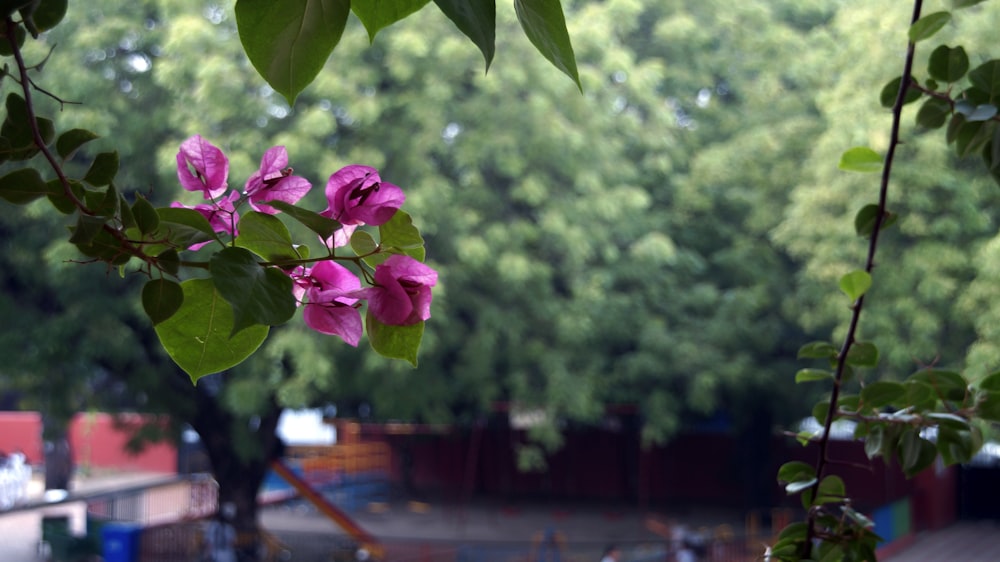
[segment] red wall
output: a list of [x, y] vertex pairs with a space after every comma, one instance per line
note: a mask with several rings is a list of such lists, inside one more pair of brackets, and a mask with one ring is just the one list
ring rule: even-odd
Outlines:
[[[78, 414], [70, 423], [69, 437], [76, 465], [97, 468], [174, 473], [177, 467], [177, 452], [173, 444], [165, 443], [149, 444], [140, 454], [132, 454], [126, 451], [125, 445], [130, 435], [129, 427], [148, 421], [156, 422], [156, 418], [137, 414], [118, 415], [117, 421], [112, 415], [101, 413]], [[36, 412], [0, 412], [0, 451], [9, 452], [18, 450], [24, 453], [31, 464], [41, 464], [43, 460], [41, 433], [41, 416]]]
[[[567, 431], [563, 447], [547, 457], [548, 471], [544, 474], [519, 472], [516, 461], [517, 447], [527, 441], [523, 433], [503, 426], [442, 433], [392, 434], [379, 425], [361, 425], [361, 440], [389, 442], [393, 452], [393, 480], [402, 482], [404, 450], [409, 452], [412, 482], [419, 491], [462, 500], [476, 495], [504, 499], [531, 498], [595, 500], [672, 505], [696, 504], [743, 508], [768, 507], [744, 505], [747, 482], [743, 482], [746, 448], [737, 447], [736, 437], [719, 432], [679, 436], [665, 446], [643, 450], [630, 432], [593, 429]], [[957, 518], [957, 469], [932, 467], [908, 480], [895, 464], [888, 466], [880, 460], [869, 461], [860, 442], [835, 441], [830, 444], [829, 456], [837, 461], [835, 472], [842, 477], [856, 507], [867, 512], [909, 496], [912, 501], [914, 530], [935, 529], [951, 523]], [[775, 436], [768, 451], [759, 452], [770, 458], [766, 481], [773, 506], [799, 507], [798, 497], [788, 497], [774, 477], [780, 464], [794, 459], [814, 463], [817, 453], [814, 446], [804, 447], [790, 439]]]

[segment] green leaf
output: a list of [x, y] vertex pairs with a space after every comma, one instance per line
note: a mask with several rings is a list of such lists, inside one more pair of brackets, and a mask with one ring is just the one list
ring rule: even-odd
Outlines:
[[961, 100], [955, 104], [955, 111], [965, 116], [967, 122], [987, 121], [993, 118], [997, 113], [997, 107], [991, 104], [984, 104], [974, 105], [963, 100]]
[[100, 137], [95, 133], [85, 129], [72, 129], [61, 134], [56, 141], [56, 151], [63, 160], [70, 158], [80, 147], [88, 142], [95, 140]]
[[172, 244], [182, 248], [187, 248], [191, 245], [216, 239], [215, 232], [205, 216], [193, 209], [167, 207], [156, 209], [160, 224], [150, 238], [157, 240], [166, 239]]
[[[902, 81], [902, 75], [888, 82], [881, 91], [879, 97], [880, 103], [883, 107], [890, 108], [894, 107], [898, 96]], [[911, 75], [909, 83], [907, 81], [907, 90], [904, 96], [904, 105], [911, 103], [919, 99], [922, 95], [922, 91], [912, 86], [915, 80]]]
[[864, 342], [858, 341], [851, 346], [846, 359], [848, 364], [858, 367], [876, 367], [879, 359], [879, 353], [877, 347], [872, 342]]
[[[876, 218], [878, 217], [878, 205], [874, 204], [869, 204], [862, 207], [856, 215], [854, 220], [855, 230], [859, 236], [870, 236], [874, 231]], [[893, 225], [897, 221], [898, 216], [887, 211], [882, 215], [883, 219], [879, 229], [883, 230]]]
[[860, 172], [876, 172], [881, 171], [883, 164], [883, 158], [878, 153], [871, 149], [866, 147], [854, 147], [844, 152], [838, 166], [841, 170]]
[[285, 0], [278, 2], [271, 0], [236, 0], [235, 13], [240, 39], [251, 63], [268, 84], [292, 105], [299, 93], [315, 79], [341, 38], [351, 8], [349, 0]]
[[294, 315], [296, 308], [296, 301], [292, 293], [293, 283], [290, 277], [274, 267], [263, 267], [249, 250], [237, 247], [228, 247], [213, 255], [210, 261], [210, 270], [215, 287], [232, 307], [234, 334], [255, 324], [276, 325], [285, 323]]
[[822, 400], [815, 404], [811, 412], [813, 417], [821, 426], [825, 425], [826, 418], [830, 410], [830, 404], [828, 400]]
[[827, 381], [832, 380], [834, 374], [829, 371], [818, 369], [806, 368], [798, 371], [795, 376], [795, 382], [798, 383], [820, 381]]
[[816, 477], [811, 479], [807, 480], [792, 482], [788, 483], [785, 487], [786, 493], [789, 495], [795, 494], [803, 491], [813, 486], [817, 481]]
[[1000, 391], [980, 390], [977, 394], [976, 415], [985, 420], [995, 422], [1000, 422]]
[[968, 383], [958, 372], [935, 369], [926, 369], [917, 372], [910, 376], [909, 380], [923, 383], [931, 387], [936, 396], [944, 400], [963, 402], [967, 395]]
[[962, 46], [951, 48], [946, 45], [940, 45], [931, 53], [928, 63], [928, 73], [934, 78], [943, 82], [952, 83], [959, 80], [968, 72], [970, 64], [966, 52]]
[[76, 225], [71, 229], [72, 233], [69, 239], [69, 242], [76, 245], [88, 245], [92, 243], [96, 237], [102, 230], [107, 221], [107, 217], [84, 215], [82, 214], [78, 216]]
[[180, 264], [179, 254], [176, 249], [169, 249], [162, 252], [156, 256], [156, 265], [164, 272], [171, 275], [175, 275], [179, 272]]
[[[40, 0], [36, 5], [29, 15], [25, 17], [26, 24], [32, 32], [33, 36], [37, 37], [37, 35], [53, 28], [61, 22], [67, 12], [68, 4], [68, 0]], [[22, 17], [25, 13], [22, 9]]]
[[566, 25], [560, 0], [514, 0], [515, 10], [521, 26], [529, 40], [547, 60], [572, 79], [582, 92], [582, 85], [579, 78], [575, 57]]
[[376, 35], [379, 31], [413, 14], [427, 4], [429, 0], [368, 0], [352, 2], [351, 9], [363, 24], [368, 32], [369, 40], [373, 42]]
[[378, 244], [374, 239], [371, 234], [366, 231], [360, 230], [356, 230], [352, 236], [350, 242], [351, 247], [357, 255], [367, 255], [377, 251], [378, 249]]
[[911, 26], [908, 32], [909, 40], [914, 43], [922, 41], [931, 37], [939, 31], [951, 20], [951, 16], [950, 12], [944, 11], [938, 11], [922, 17]]
[[970, 430], [958, 430], [948, 427], [939, 427], [936, 440], [936, 446], [944, 462], [949, 465], [969, 462], [972, 458], [979, 447]]
[[145, 235], [156, 231], [159, 225], [160, 218], [156, 210], [148, 200], [140, 194], [136, 194], [136, 198], [131, 208], [133, 217], [135, 218], [136, 224], [140, 232]]
[[0, 198], [15, 204], [25, 204], [44, 196], [50, 192], [50, 186], [41, 177], [38, 171], [34, 168], [24, 168], [9, 173], [0, 178]]
[[976, 5], [985, 1], [986, 0], [952, 0], [952, 4], [954, 8], [959, 9], [968, 7]]
[[936, 422], [939, 427], [946, 427], [956, 431], [969, 431], [970, 428], [969, 421], [961, 416], [946, 412], [931, 412], [926, 415], [927, 418]]
[[840, 290], [849, 297], [853, 301], [858, 299], [864, 295], [871, 286], [872, 282], [870, 274], [862, 270], [857, 270], [844, 275], [839, 282]]
[[778, 470], [777, 479], [779, 483], [786, 483], [806, 481], [815, 479], [815, 468], [811, 465], [801, 461], [791, 461], [783, 464]]
[[861, 400], [866, 406], [877, 410], [896, 402], [904, 398], [906, 393], [906, 390], [903, 384], [891, 381], [874, 381], [866, 385], [860, 392]]
[[991, 140], [995, 129], [995, 122], [971, 121], [960, 114], [956, 114], [955, 119], [964, 118], [962, 122], [955, 133], [955, 146], [956, 152], [959, 157], [966, 157], [982, 150]]
[[110, 184], [113, 180], [119, 169], [119, 154], [116, 151], [101, 153], [97, 155], [84, 177], [84, 181], [95, 187], [104, 186]]
[[822, 341], [815, 341], [803, 345], [798, 351], [797, 358], [814, 358], [819, 359], [834, 358], [838, 355], [839, 351], [835, 346], [828, 342]]
[[1000, 392], [1000, 372], [995, 372], [988, 375], [979, 381], [977, 387], [982, 390]]
[[439, 9], [478, 47], [484, 57], [487, 70], [490, 66], [495, 54], [495, 0], [434, 0]]
[[[402, 211], [397, 211], [390, 220], [379, 226], [380, 247], [383, 251], [388, 252], [408, 255], [419, 261], [423, 262], [425, 258], [424, 240], [419, 231], [413, 224], [410, 215]], [[378, 262], [384, 261], [388, 255], [374, 256], [379, 257]], [[366, 260], [371, 265], [377, 264]]]
[[283, 212], [311, 230], [317, 234], [323, 239], [329, 238], [335, 231], [341, 227], [340, 223], [335, 220], [328, 218], [313, 212], [282, 201], [265, 201], [260, 203], [268, 205]]
[[[2, 126], [0, 126], [0, 135], [10, 143], [10, 149], [6, 155], [13, 160], [27, 160], [39, 152], [39, 148], [36, 144], [33, 131], [29, 121], [27, 105], [24, 98], [13, 92], [7, 95], [5, 106], [7, 114]], [[50, 119], [36, 118], [35, 123], [39, 127], [43, 141], [48, 142], [54, 134], [54, 128]]]
[[144, 286], [142, 292], [142, 304], [144, 309], [154, 326], [168, 319], [179, 310], [183, 303], [184, 295], [180, 284], [163, 278], [148, 281]]
[[937, 455], [937, 449], [933, 443], [919, 436], [918, 431], [909, 427], [903, 433], [898, 444], [898, 457], [904, 472], [909, 476], [913, 476], [928, 467], [935, 459]]
[[836, 475], [827, 475], [820, 483], [817, 490], [817, 496], [812, 505], [819, 505], [827, 503], [832, 503], [841, 502], [846, 495], [846, 489], [842, 478]]
[[866, 455], [869, 459], [873, 459], [882, 452], [885, 433], [885, 428], [881, 425], [873, 425], [869, 429], [864, 441], [864, 448]]
[[942, 127], [946, 122], [952, 111], [950, 103], [946, 100], [933, 97], [929, 97], [917, 112], [916, 119], [917, 123], [921, 126], [930, 129], [934, 129]]
[[[969, 72], [968, 77], [973, 87], [983, 93], [989, 98], [993, 98], [1000, 94], [1000, 60], [995, 59], [986, 62]], [[972, 100], [976, 103], [980, 100]]]
[[385, 325], [378, 321], [369, 310], [366, 315], [366, 328], [369, 341], [373, 350], [386, 357], [406, 360], [416, 368], [417, 364], [417, 356], [424, 329], [424, 322], [405, 326]]
[[155, 331], [168, 355], [196, 382], [200, 377], [226, 370], [239, 364], [256, 351], [266, 338], [269, 330], [269, 326], [259, 325], [251, 326], [234, 334], [233, 313], [231, 306], [217, 291], [212, 281], [208, 279], [192, 279], [182, 283], [183, 305], [174, 315], [155, 326]]
[[239, 234], [235, 241], [235, 246], [248, 249], [269, 262], [279, 262], [301, 259], [301, 257], [292, 243], [291, 236], [286, 226], [275, 216], [254, 211], [250, 211], [241, 216], [238, 228]]
[[908, 380], [903, 383], [906, 393], [902, 401], [899, 405], [901, 407], [911, 406], [917, 411], [925, 411], [933, 408], [938, 400], [933, 388], [929, 385], [918, 381]]

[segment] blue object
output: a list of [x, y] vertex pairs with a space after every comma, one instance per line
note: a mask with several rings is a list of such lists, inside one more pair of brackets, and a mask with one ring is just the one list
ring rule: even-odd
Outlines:
[[139, 543], [142, 527], [137, 525], [110, 523], [103, 526], [102, 530], [103, 548], [103, 558], [105, 562], [138, 562]]

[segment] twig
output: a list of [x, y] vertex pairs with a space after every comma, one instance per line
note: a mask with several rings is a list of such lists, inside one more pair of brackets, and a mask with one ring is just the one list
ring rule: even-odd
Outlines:
[[[915, 44], [909, 41], [899, 89], [892, 110], [892, 120], [890, 140], [881, 177], [877, 212], [873, 229], [871, 234], [865, 266], [865, 271], [871, 275], [875, 265], [875, 258], [879, 236], [887, 210], [888, 191], [896, 149], [900, 142], [899, 133], [903, 108], [914, 61]], [[812, 489], [815, 495], [830, 463], [829, 454], [830, 434], [847, 365], [848, 353], [855, 342], [864, 300], [864, 294], [852, 305], [852, 317], [840, 351], [837, 357], [837, 365], [827, 413], [824, 424], [824, 431], [818, 443], [819, 448], [816, 469], [817, 480]], [[803, 558], [811, 558], [812, 540], [816, 535], [816, 516], [811, 512], [807, 517], [807, 534], [803, 546]], [[922, 0], [914, 0], [911, 25], [919, 20], [922, 9]]]

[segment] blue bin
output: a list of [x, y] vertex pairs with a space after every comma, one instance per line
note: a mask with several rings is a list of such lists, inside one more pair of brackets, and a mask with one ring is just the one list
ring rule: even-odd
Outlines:
[[105, 562], [138, 562], [139, 543], [142, 527], [137, 525], [108, 523], [102, 527], [103, 550], [103, 558]]

